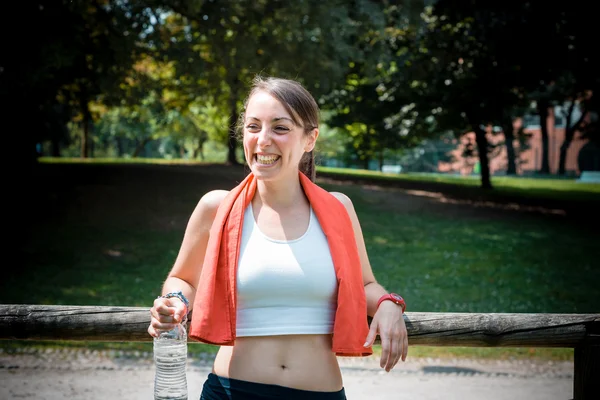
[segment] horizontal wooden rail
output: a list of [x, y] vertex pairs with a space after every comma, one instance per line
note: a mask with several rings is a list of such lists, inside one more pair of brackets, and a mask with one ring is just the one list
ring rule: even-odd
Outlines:
[[[493, 347], [575, 347], [584, 341], [600, 345], [600, 314], [558, 314], [454, 313], [406, 312], [405, 317], [410, 345]], [[30, 305], [0, 305], [0, 339], [52, 340], [119, 341], [152, 341], [147, 331], [150, 320], [149, 307], [76, 306]]]
[[[569, 347], [575, 349], [574, 376], [573, 388], [574, 400], [594, 400], [600, 391], [600, 314], [521, 314], [499, 313], [439, 313], [409, 312], [404, 316], [411, 345], [490, 347]], [[62, 340], [147, 342], [152, 340], [147, 331], [150, 320], [149, 307], [75, 306], [0, 304], [0, 340]]]

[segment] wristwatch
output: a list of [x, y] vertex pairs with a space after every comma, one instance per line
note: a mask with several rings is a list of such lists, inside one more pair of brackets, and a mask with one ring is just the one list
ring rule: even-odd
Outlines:
[[404, 313], [406, 308], [406, 304], [403, 298], [399, 295], [395, 293], [390, 293], [384, 295], [379, 299], [377, 304], [377, 308], [379, 308], [379, 305], [384, 301], [389, 300], [395, 303], [396, 304], [401, 306], [402, 310], [403, 314]]

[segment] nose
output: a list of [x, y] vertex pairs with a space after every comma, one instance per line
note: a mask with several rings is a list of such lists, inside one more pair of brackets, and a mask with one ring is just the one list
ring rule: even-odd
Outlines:
[[261, 130], [258, 134], [258, 138], [257, 141], [258, 145], [262, 148], [267, 147], [271, 144], [271, 133], [268, 127], [267, 126], [263, 126]]

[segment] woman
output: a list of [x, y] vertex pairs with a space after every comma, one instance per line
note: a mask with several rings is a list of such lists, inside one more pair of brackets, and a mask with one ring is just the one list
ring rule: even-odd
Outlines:
[[[402, 315], [405, 306], [400, 296], [389, 293], [377, 283], [370, 266], [359, 222], [351, 200], [341, 193], [328, 193], [314, 184], [314, 161], [312, 155], [319, 133], [318, 123], [319, 109], [313, 97], [297, 82], [278, 78], [256, 78], [240, 118], [245, 158], [252, 172], [232, 191], [215, 190], [204, 195], [191, 215], [177, 259], [163, 286], [162, 296], [155, 300], [151, 313], [150, 335], [157, 336], [161, 330], [169, 330], [193, 308], [190, 337], [203, 342], [221, 345], [212, 371], [204, 385], [201, 399], [345, 399], [342, 377], [336, 356], [368, 356], [377, 334], [381, 337], [382, 349], [380, 366], [389, 372], [400, 359], [405, 360], [408, 346], [406, 329]], [[368, 328], [367, 315], [374, 317]]]

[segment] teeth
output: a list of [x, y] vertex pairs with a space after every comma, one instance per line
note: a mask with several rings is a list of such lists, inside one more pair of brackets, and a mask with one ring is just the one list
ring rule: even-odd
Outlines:
[[258, 162], [259, 162], [262, 164], [271, 164], [275, 162], [279, 159], [279, 156], [265, 156], [257, 155], [256, 157]]

